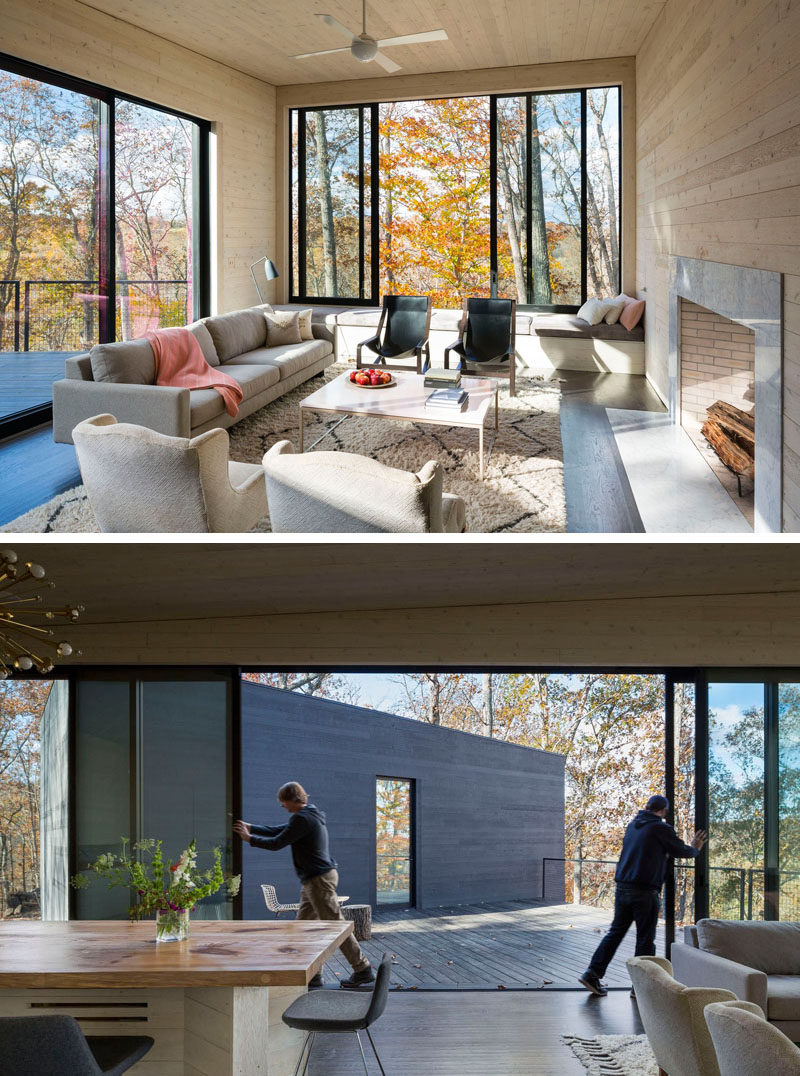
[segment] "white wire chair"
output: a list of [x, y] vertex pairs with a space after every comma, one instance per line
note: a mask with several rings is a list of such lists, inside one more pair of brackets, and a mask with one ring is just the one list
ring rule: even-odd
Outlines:
[[[276, 889], [273, 885], [267, 884], [262, 884], [261, 887], [267, 909], [275, 914], [276, 919], [284, 912], [294, 912], [298, 911], [300, 907], [300, 903], [291, 903], [283, 904], [278, 901]], [[349, 900], [349, 896], [336, 896], [340, 906]]]

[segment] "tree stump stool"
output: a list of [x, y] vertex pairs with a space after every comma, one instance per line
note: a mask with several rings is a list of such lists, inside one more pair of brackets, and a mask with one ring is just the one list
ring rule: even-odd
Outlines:
[[357, 941], [366, 941], [371, 939], [372, 929], [372, 913], [371, 905], [367, 904], [349, 904], [341, 907], [341, 911], [344, 919], [352, 921], [354, 925], [354, 936]]

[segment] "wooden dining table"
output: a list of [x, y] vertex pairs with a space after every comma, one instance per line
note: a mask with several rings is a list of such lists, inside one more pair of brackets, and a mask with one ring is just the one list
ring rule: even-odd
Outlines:
[[26, 920], [0, 923], [0, 1017], [65, 1013], [75, 1016], [87, 1035], [150, 1035], [155, 1041], [152, 1049], [130, 1072], [151, 1076], [291, 1076], [299, 1052], [303, 1034], [285, 1026], [280, 1019], [287, 1006], [306, 990], [308, 982], [353, 930], [352, 922], [296, 921], [192, 921], [189, 940], [156, 944], [153, 922], [83, 921], [58, 922]]

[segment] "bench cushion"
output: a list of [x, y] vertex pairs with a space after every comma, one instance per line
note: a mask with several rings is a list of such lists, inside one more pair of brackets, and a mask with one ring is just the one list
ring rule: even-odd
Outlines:
[[531, 334], [541, 337], [566, 338], [593, 338], [626, 341], [644, 341], [644, 328], [639, 324], [633, 331], [629, 331], [619, 324], [608, 325], [605, 321], [593, 326], [572, 314], [547, 314], [532, 314], [531, 325]]

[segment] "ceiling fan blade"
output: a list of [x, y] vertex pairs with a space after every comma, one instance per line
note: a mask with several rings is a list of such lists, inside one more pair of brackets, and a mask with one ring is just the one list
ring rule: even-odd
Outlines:
[[348, 54], [351, 50], [349, 46], [345, 46], [345, 47], [319, 51], [310, 53], [294, 55], [288, 58], [295, 59], [301, 59], [337, 53], [348, 52]]
[[351, 42], [357, 36], [334, 17], [328, 14], [316, 13], [316, 16], [325, 22], [329, 26], [334, 29]]
[[390, 73], [393, 73], [401, 69], [401, 66], [386, 56], [379, 52], [374, 58], [374, 62], [378, 64], [385, 70]]
[[431, 42], [448, 40], [447, 32], [443, 29], [439, 29], [431, 31], [408, 35], [401, 36], [377, 41], [378, 48], [382, 48], [401, 45], [419, 44]]

